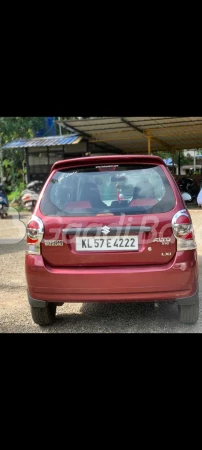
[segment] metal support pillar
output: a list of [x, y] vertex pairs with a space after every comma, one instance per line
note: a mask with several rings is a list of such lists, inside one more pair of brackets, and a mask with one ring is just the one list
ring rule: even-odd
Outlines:
[[172, 149], [172, 173], [174, 177], [175, 173], [175, 168], [174, 163], [175, 151], [176, 150]]
[[181, 175], [181, 168], [180, 153], [180, 149], [178, 152], [178, 175]]
[[148, 154], [151, 155], [151, 136], [149, 135], [147, 135], [148, 143]]

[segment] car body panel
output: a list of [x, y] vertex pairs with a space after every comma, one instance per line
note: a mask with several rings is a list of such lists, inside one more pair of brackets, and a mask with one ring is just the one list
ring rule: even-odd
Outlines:
[[176, 256], [173, 261], [163, 266], [125, 267], [120, 267], [102, 268], [98, 267], [90, 268], [54, 268], [44, 263], [44, 261], [41, 255], [26, 255], [26, 274], [29, 292], [32, 297], [36, 299], [50, 301], [66, 301], [70, 302], [79, 301], [139, 301], [144, 300], [146, 301], [169, 300], [193, 295], [197, 290], [198, 268], [196, 250], [188, 252], [177, 252]]

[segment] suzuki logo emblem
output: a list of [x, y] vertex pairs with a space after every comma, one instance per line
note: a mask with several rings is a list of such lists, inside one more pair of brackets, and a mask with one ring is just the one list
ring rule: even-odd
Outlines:
[[102, 231], [103, 234], [106, 235], [110, 233], [110, 228], [108, 226], [104, 226], [101, 231]]

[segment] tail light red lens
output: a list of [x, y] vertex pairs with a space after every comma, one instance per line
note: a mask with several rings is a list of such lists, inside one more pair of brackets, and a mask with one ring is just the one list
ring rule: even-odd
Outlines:
[[186, 210], [182, 210], [175, 214], [175, 215], [172, 220], [172, 223], [173, 233], [177, 240], [177, 251], [190, 250], [196, 249], [196, 244], [193, 227], [190, 215], [189, 214]]
[[27, 196], [23, 196], [22, 199], [24, 201], [30, 200], [30, 196], [28, 194]]
[[40, 254], [40, 244], [43, 238], [44, 230], [44, 226], [42, 220], [36, 216], [32, 216], [31, 220], [28, 222], [26, 230], [27, 238], [26, 253], [29, 254]]

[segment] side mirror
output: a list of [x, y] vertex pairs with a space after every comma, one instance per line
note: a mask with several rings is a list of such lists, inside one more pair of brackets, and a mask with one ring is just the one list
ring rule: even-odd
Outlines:
[[191, 202], [192, 198], [190, 194], [188, 193], [182, 193], [182, 197], [185, 202]]

